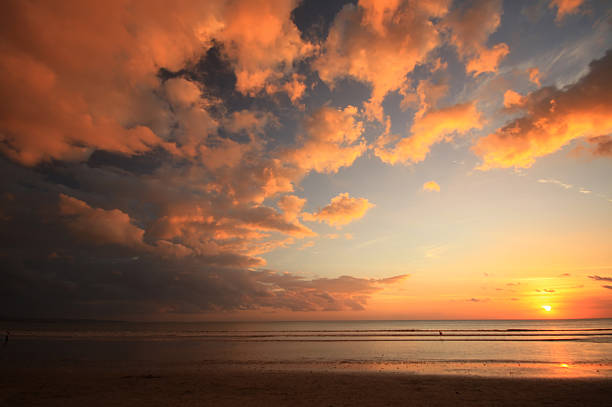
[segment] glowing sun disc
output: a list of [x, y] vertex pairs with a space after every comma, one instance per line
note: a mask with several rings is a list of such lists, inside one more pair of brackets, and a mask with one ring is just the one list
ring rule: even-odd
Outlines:
[[543, 305], [542, 307], [545, 311], [550, 312], [552, 309], [553, 308], [549, 305]]

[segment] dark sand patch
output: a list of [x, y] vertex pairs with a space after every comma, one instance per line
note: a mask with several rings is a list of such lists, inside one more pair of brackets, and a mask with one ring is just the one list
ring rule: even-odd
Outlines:
[[363, 372], [297, 371], [262, 368], [255, 364], [245, 367], [198, 364], [171, 367], [149, 364], [122, 366], [72, 363], [64, 366], [51, 368], [39, 367], [24, 368], [4, 366], [0, 367], [0, 406], [248, 406], [389, 406], [398, 405], [423, 406], [604, 406], [612, 399], [612, 379], [530, 379], [429, 375], [383, 372]]

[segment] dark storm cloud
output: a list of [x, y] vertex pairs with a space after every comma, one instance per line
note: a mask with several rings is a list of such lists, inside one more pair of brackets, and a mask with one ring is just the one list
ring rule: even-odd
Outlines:
[[[165, 313], [195, 313], [211, 311], [251, 309], [285, 309], [295, 311], [362, 310], [371, 295], [388, 285], [399, 282], [404, 276], [376, 280], [350, 277], [306, 279], [295, 275], [249, 268], [261, 264], [256, 257], [242, 254], [235, 239], [229, 244], [216, 243], [216, 251], [206, 250], [206, 245], [191, 245], [187, 254], [179, 250], [182, 246], [177, 239], [165, 240], [155, 236], [155, 230], [150, 227], [165, 209], [176, 203], [186, 204], [202, 197], [201, 193], [195, 194], [184, 185], [167, 182], [174, 170], [162, 168], [130, 171], [130, 166], [103, 155], [92, 163], [46, 165], [28, 169], [0, 158], [0, 172], [13, 175], [0, 181], [3, 193], [0, 197], [0, 266], [2, 281], [0, 305], [7, 316], [44, 317], [109, 317], [120, 318], [124, 315], [151, 315]], [[233, 207], [223, 216], [233, 216], [239, 224], [254, 225], [258, 228], [292, 231], [295, 226], [267, 208]], [[204, 236], [206, 232], [196, 221], [197, 236]], [[218, 212], [223, 205], [210, 204]], [[211, 232], [218, 232], [220, 227], [212, 225]]]
[[[0, 304], [4, 312], [12, 316], [66, 316], [73, 317], [110, 316], [119, 318], [123, 315], [174, 313], [195, 313], [209, 311], [271, 308], [301, 311], [363, 309], [370, 295], [388, 285], [401, 280], [404, 276], [378, 280], [347, 277], [307, 280], [294, 275], [247, 269], [242, 263], [250, 259], [230, 254], [219, 256], [193, 256], [181, 259], [157, 256], [138, 247], [128, 248], [112, 244], [91, 246], [86, 242], [73, 240], [60, 223], [30, 224], [29, 233], [25, 233], [9, 247], [2, 232], [2, 251], [0, 255], [3, 282]], [[26, 228], [25, 222], [3, 222], [3, 226]], [[37, 233], [31, 233], [35, 225], [39, 228]]]

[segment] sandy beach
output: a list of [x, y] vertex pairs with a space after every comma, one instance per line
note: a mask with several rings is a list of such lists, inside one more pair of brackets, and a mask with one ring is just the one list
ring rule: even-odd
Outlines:
[[54, 367], [3, 365], [0, 371], [0, 407], [27, 406], [270, 406], [274, 405], [309, 406], [379, 406], [402, 405], [425, 406], [604, 406], [612, 397], [612, 379], [586, 379], [498, 378], [451, 375], [429, 375], [389, 372], [375, 372], [279, 369], [255, 363], [238, 366], [218, 364], [163, 365], [150, 363], [123, 365], [84, 362], [66, 364]]
[[[612, 364], [609, 359], [611, 344], [609, 340], [610, 321], [570, 321], [545, 336], [562, 340], [540, 340], [540, 331], [531, 331], [533, 322], [411, 322], [394, 322], [281, 323], [244, 324], [231, 326], [202, 324], [159, 325], [155, 331], [149, 324], [50, 323], [42, 326], [30, 323], [12, 326], [11, 342], [0, 348], [0, 407], [29, 406], [391, 406], [603, 406], [612, 399]], [[505, 340], [477, 340], [467, 335], [460, 340], [432, 340], [427, 336], [415, 341], [413, 335], [428, 335], [430, 325], [443, 328], [450, 338], [460, 329], [481, 339], [492, 333]], [[506, 332], [530, 341], [514, 341], [503, 336]], [[553, 329], [542, 322], [537, 322], [538, 329]], [[590, 334], [573, 339], [577, 332]], [[365, 341], [364, 333], [376, 336]], [[396, 340], [399, 334], [407, 336], [402, 340]]]

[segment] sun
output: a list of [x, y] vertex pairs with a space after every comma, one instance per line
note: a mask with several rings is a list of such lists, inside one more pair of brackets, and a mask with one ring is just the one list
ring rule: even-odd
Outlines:
[[542, 307], [545, 311], [550, 312], [552, 309], [553, 308], [549, 305], [542, 305]]

